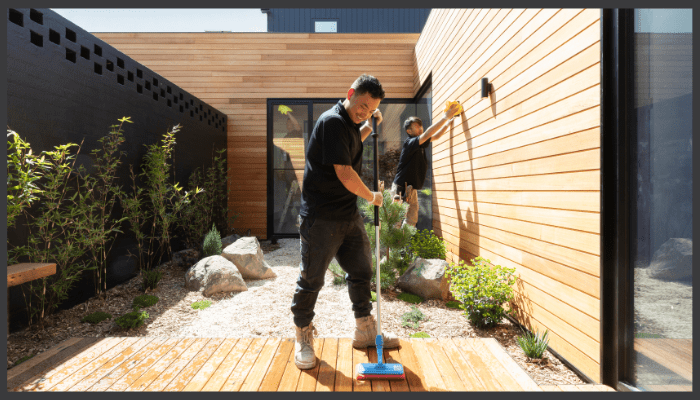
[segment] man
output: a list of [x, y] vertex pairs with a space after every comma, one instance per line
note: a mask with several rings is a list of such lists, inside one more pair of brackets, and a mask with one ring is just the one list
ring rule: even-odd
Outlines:
[[[317, 364], [313, 349], [314, 327], [312, 321], [315, 314], [313, 310], [329, 264], [334, 257], [345, 272], [349, 295], [356, 322], [353, 344], [354, 348], [364, 348], [374, 344], [377, 335], [375, 318], [370, 314], [372, 309], [370, 284], [372, 275], [371, 248], [364, 224], [356, 204], [358, 195], [377, 207], [383, 203], [382, 191], [372, 192], [360, 179], [363, 143], [373, 130], [369, 120], [373, 115], [379, 124], [382, 120], [381, 112], [377, 108], [385, 93], [380, 83], [375, 77], [363, 74], [352, 85], [347, 94], [347, 98], [322, 114], [316, 123], [310, 136], [307, 148], [299, 222], [302, 262], [291, 309], [293, 314], [296, 332], [295, 351], [295, 364], [300, 369], [311, 369]], [[389, 333], [383, 333], [385, 348], [399, 347], [398, 337]]]
[[432, 125], [424, 132], [421, 119], [415, 116], [409, 117], [404, 123], [404, 128], [409, 137], [404, 141], [395, 177], [390, 191], [395, 200], [399, 198], [410, 203], [403, 224], [409, 224], [415, 227], [417, 222], [419, 207], [417, 197], [417, 190], [421, 189], [425, 180], [427, 169], [427, 157], [424, 151], [430, 144], [432, 138], [439, 139], [446, 131], [449, 123], [459, 110], [459, 103], [453, 103], [445, 112], [443, 118]]

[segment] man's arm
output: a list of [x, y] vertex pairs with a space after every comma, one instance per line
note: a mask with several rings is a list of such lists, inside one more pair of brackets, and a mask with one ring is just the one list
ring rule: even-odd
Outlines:
[[444, 133], [447, 132], [448, 129], [451, 124], [451, 121], [454, 119], [450, 119], [437, 133], [433, 135], [432, 140], [436, 140], [443, 136]]
[[457, 104], [453, 104], [444, 114], [442, 118], [438, 121], [429, 127], [419, 138], [419, 144], [421, 145], [425, 143], [429, 139], [436, 134], [441, 133], [441, 129], [456, 114], [459, 106]]
[[[362, 181], [358, 174], [351, 166], [334, 164], [334, 167], [336, 174], [345, 188], [352, 193], [361, 197], [374, 205], [381, 206], [383, 202], [383, 196], [381, 192], [372, 192]], [[380, 191], [382, 188], [380, 183], [380, 185]]]

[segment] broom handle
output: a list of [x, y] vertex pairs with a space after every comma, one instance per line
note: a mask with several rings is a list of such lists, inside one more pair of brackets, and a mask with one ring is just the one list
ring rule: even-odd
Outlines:
[[[376, 286], [377, 308], [377, 335], [381, 335], [380, 298], [381, 300], [380, 273], [380, 241], [379, 206], [375, 206], [374, 213], [375, 236], [376, 274]], [[374, 191], [379, 191], [378, 174], [378, 144], [377, 121], [375, 117], [373, 117], [373, 130], [372, 135], [374, 142]]]

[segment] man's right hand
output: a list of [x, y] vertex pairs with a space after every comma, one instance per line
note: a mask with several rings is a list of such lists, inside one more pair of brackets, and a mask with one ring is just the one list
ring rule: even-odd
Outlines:
[[371, 203], [372, 204], [376, 206], [382, 206], [383, 204], [383, 194], [380, 192], [371, 192], [373, 195], [373, 199]]
[[450, 119], [454, 117], [457, 113], [458, 110], [460, 106], [459, 104], [455, 103], [456, 104], [451, 104], [449, 108], [444, 112], [445, 119]]

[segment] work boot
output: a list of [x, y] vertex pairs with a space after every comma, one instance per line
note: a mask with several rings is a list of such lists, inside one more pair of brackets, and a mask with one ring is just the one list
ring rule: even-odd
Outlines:
[[[377, 330], [376, 321], [373, 315], [360, 318], [356, 318], [356, 329], [354, 334], [353, 347], [359, 349], [365, 348], [369, 346], [374, 346], [376, 343]], [[382, 333], [383, 339], [383, 348], [387, 349], [399, 347], [399, 340], [397, 336], [391, 333], [385, 332]]]
[[304, 370], [313, 368], [316, 363], [316, 358], [313, 347], [314, 333], [318, 334], [312, 322], [309, 325], [303, 328], [295, 327], [296, 331], [295, 350], [295, 364], [299, 369]]

